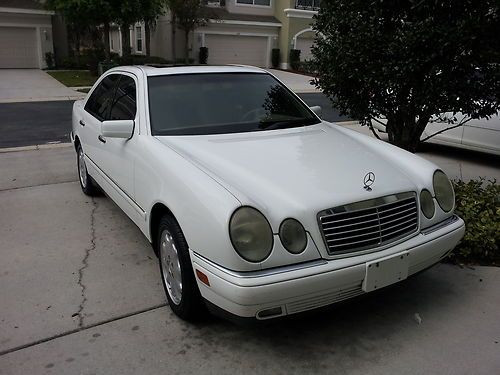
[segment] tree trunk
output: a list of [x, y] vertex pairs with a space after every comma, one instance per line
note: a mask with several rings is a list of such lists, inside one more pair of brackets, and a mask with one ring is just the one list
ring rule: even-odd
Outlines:
[[171, 22], [172, 32], [171, 30], [172, 38], [172, 57], [173, 63], [175, 63], [177, 58], [176, 53], [176, 31], [177, 27], [176, 22], [176, 17], [173, 11], [172, 10]]
[[122, 57], [130, 57], [131, 53], [130, 40], [130, 25], [126, 24], [127, 25], [121, 25], [122, 45]]
[[145, 45], [146, 55], [148, 58], [151, 54], [150, 46], [151, 38], [151, 23], [149, 19], [145, 19], [144, 21], [145, 29]]
[[104, 46], [105, 60], [108, 61], [110, 60], [110, 26], [109, 22], [105, 22], [103, 28], [103, 38]]
[[188, 66], [189, 64], [189, 34], [190, 32], [186, 30], [184, 33], [185, 33], [185, 62]]
[[401, 148], [413, 153], [417, 151], [423, 131], [429, 120], [430, 116], [420, 116], [418, 121], [412, 116], [405, 114], [399, 113], [394, 116], [388, 116], [386, 128], [388, 134], [389, 142]]

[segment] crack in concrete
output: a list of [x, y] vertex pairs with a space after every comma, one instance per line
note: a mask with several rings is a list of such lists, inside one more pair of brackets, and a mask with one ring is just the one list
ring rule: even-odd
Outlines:
[[78, 327], [81, 328], [83, 327], [84, 319], [83, 312], [85, 305], [87, 301], [86, 292], [86, 286], [83, 281], [84, 271], [88, 268], [89, 264], [88, 262], [91, 254], [96, 248], [95, 221], [95, 213], [97, 209], [98, 205], [94, 198], [91, 198], [92, 204], [93, 205], [90, 216], [90, 227], [91, 231], [90, 246], [85, 249], [85, 255], [82, 261], [82, 267], [79, 268], [78, 273], [78, 280], [77, 282], [81, 289], [82, 300], [78, 308], [78, 311], [73, 315], [78, 317]]

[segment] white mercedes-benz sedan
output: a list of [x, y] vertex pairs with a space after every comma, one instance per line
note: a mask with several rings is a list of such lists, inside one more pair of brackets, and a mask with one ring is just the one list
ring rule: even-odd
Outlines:
[[234, 318], [268, 319], [310, 310], [376, 290], [400, 281], [440, 261], [457, 245], [464, 233], [464, 222], [454, 214], [454, 192], [448, 177], [432, 163], [385, 143], [322, 120], [316, 115], [320, 108], [310, 108], [275, 77], [262, 69], [236, 66], [218, 67], [119, 67], [106, 72], [96, 83], [85, 99], [74, 103], [71, 137], [76, 150], [80, 185], [85, 194], [92, 195], [100, 188], [124, 211], [150, 241], [158, 256], [162, 280], [171, 309], [183, 319], [195, 319], [207, 308]]

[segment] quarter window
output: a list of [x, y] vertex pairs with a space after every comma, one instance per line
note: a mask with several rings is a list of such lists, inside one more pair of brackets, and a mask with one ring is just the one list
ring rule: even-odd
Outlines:
[[271, 0], [236, 0], [236, 3], [239, 4], [257, 5], [266, 6], [270, 6], [270, 4]]
[[136, 87], [135, 82], [130, 76], [122, 75], [119, 82], [117, 86], [115, 95], [111, 105], [110, 106], [110, 111], [109, 120], [134, 120], [136, 115]]
[[111, 74], [104, 78], [99, 84], [93, 92], [87, 102], [84, 109], [93, 116], [97, 118], [98, 120], [103, 121], [107, 119], [111, 105], [113, 101], [115, 90], [115, 86], [119, 79], [120, 75], [116, 74]]

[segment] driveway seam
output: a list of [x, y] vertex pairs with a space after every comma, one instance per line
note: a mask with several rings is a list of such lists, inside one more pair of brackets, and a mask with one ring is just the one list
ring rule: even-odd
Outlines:
[[70, 180], [53, 183], [49, 183], [36, 185], [32, 185], [16, 187], [0, 189], [0, 193], [3, 192], [13, 191], [17, 190], [33, 188], [40, 187], [44, 187], [49, 186], [63, 184], [79, 182], [78, 181], [77, 179], [72, 179], [74, 180]]
[[139, 310], [102, 321], [96, 323], [81, 327], [68, 331], [45, 338], [33, 342], [8, 349], [0, 352], [0, 357], [12, 353], [35, 346], [61, 338], [67, 336], [103, 325], [135, 316], [168, 306], [167, 303], [162, 303], [143, 309]]
[[82, 261], [82, 267], [79, 268], [78, 273], [78, 280], [77, 282], [81, 289], [82, 300], [80, 304], [76, 313], [78, 317], [78, 326], [79, 328], [83, 327], [84, 319], [83, 310], [87, 301], [86, 292], [86, 286], [83, 282], [84, 271], [88, 268], [89, 264], [88, 262], [91, 254], [96, 248], [95, 221], [95, 213], [98, 207], [98, 205], [94, 198], [91, 199], [93, 205], [90, 216], [90, 228], [91, 232], [90, 241], [90, 246], [85, 249], [85, 253], [84, 257]]

